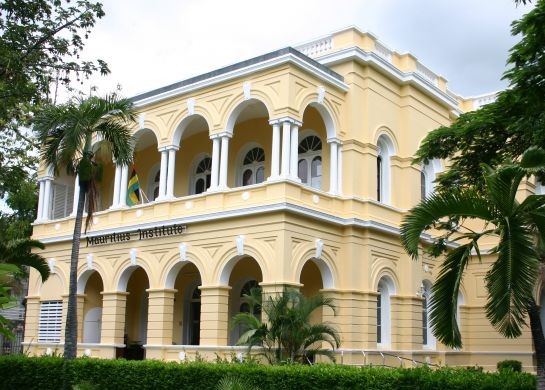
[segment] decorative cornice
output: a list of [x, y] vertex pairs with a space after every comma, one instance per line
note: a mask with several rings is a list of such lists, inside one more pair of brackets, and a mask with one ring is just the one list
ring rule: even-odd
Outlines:
[[450, 108], [457, 113], [462, 113], [458, 106], [458, 101], [451, 95], [441, 90], [428, 79], [416, 71], [404, 72], [388, 61], [376, 53], [363, 50], [357, 47], [352, 47], [327, 54], [319, 58], [319, 62], [327, 66], [352, 60], [366, 64], [370, 64], [374, 66], [384, 73], [388, 74], [402, 84], [413, 84], [422, 90]]

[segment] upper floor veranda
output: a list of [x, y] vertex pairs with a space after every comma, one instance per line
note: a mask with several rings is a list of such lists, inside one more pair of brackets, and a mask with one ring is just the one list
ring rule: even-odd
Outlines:
[[[484, 97], [464, 100], [448, 90], [446, 80], [432, 72], [410, 54], [400, 54], [387, 48], [371, 34], [348, 28], [295, 49], [286, 48], [168, 86], [133, 97], [140, 118], [134, 127], [134, 165], [141, 191], [138, 205], [127, 207], [127, 186], [132, 174], [132, 168], [117, 166], [102, 146], [104, 141], [95, 139], [96, 158], [104, 165], [104, 176], [98, 188], [97, 212], [90, 235], [161, 224], [207, 220], [284, 210], [342, 224], [359, 224], [392, 231], [399, 225], [402, 214], [432, 190], [435, 175], [442, 169], [439, 161], [421, 167], [412, 165], [412, 157], [428, 132], [442, 125], [447, 125], [464, 110], [477, 108]], [[70, 239], [78, 190], [76, 181], [62, 172], [55, 178], [45, 166], [39, 171], [40, 197], [34, 237], [47, 242]]]

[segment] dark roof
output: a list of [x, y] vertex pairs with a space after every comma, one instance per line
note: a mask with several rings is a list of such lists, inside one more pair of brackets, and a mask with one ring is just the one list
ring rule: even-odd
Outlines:
[[240, 69], [279, 57], [288, 54], [292, 54], [295, 56], [326, 73], [340, 81], [344, 81], [343, 77], [329, 68], [323, 65], [291, 47], [287, 47], [282, 49], [278, 50], [250, 59], [231, 65], [197, 76], [169, 85], [131, 97], [130, 100], [135, 102], [157, 95], [205, 80], [211, 78], [233, 71]]

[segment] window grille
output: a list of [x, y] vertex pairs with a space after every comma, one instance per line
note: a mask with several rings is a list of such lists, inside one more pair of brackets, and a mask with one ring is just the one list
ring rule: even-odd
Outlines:
[[60, 342], [61, 329], [62, 323], [62, 300], [56, 301], [43, 301], [40, 306], [39, 325], [38, 340], [39, 342], [58, 343]]

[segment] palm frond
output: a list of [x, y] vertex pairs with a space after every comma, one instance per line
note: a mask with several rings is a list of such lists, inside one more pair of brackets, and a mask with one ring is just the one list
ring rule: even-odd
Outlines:
[[431, 227], [435, 223], [439, 222], [442, 218], [454, 216], [460, 218], [478, 218], [484, 220], [491, 220], [494, 212], [491, 210], [487, 201], [478, 195], [475, 191], [469, 190], [454, 190], [448, 193], [436, 193], [422, 201], [421, 203], [410, 210], [408, 215], [404, 217], [400, 230], [401, 234], [401, 241], [405, 249], [411, 256], [414, 260], [418, 258], [418, 248], [420, 241], [420, 235]]
[[473, 246], [472, 242], [454, 249], [448, 253], [441, 267], [436, 283], [432, 286], [432, 290], [430, 302], [430, 321], [432, 325], [434, 334], [438, 340], [448, 346], [458, 348], [462, 346], [462, 342], [457, 319], [457, 309], [458, 295], [464, 272], [468, 264]]
[[510, 217], [501, 228], [500, 242], [497, 247], [498, 257], [487, 274], [485, 279], [489, 295], [488, 301], [485, 307], [487, 316], [491, 322], [502, 335], [510, 338], [521, 336], [521, 328], [525, 323], [525, 316], [527, 304], [532, 296], [532, 292], [536, 279], [539, 261], [533, 246], [532, 236], [523, 226], [520, 220], [515, 217]]
[[495, 170], [488, 174], [483, 175], [486, 185], [486, 196], [490, 199], [492, 203], [499, 211], [501, 216], [511, 215], [514, 211], [518, 204], [516, 196], [521, 181], [524, 177], [525, 173], [523, 169], [516, 165], [506, 165]]

